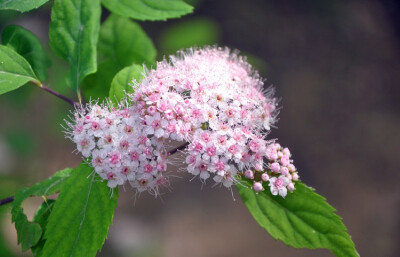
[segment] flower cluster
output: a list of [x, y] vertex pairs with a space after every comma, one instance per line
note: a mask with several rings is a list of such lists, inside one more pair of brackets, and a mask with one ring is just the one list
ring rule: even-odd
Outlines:
[[69, 127], [73, 129], [69, 133], [69, 137], [77, 145], [77, 149], [85, 157], [89, 160], [91, 165], [101, 178], [108, 180], [108, 187], [113, 188], [126, 182], [129, 182], [131, 186], [141, 192], [146, 190], [157, 195], [159, 194], [159, 186], [168, 186], [168, 178], [162, 174], [166, 171], [167, 165], [167, 159], [163, 154], [164, 152], [163, 145], [158, 142], [156, 138], [148, 138], [145, 134], [145, 128], [140, 124], [143, 122], [133, 108], [122, 105], [118, 108], [113, 108], [109, 105], [100, 105], [94, 104], [88, 106], [83, 110], [77, 110], [74, 116], [74, 123], [68, 123]]
[[295, 189], [294, 185], [294, 181], [297, 181], [299, 178], [298, 174], [291, 158], [291, 154], [288, 148], [282, 148], [279, 143], [272, 143], [267, 146], [266, 153], [266, 157], [269, 162], [266, 170], [255, 170], [249, 169], [244, 172], [244, 176], [249, 180], [253, 181], [253, 191], [258, 192], [264, 190], [263, 183], [269, 182], [268, 186], [270, 187], [270, 190], [273, 195], [279, 195], [283, 197], [287, 196], [287, 190], [292, 191]]
[[[230, 53], [229, 49], [208, 48], [201, 50], [192, 50], [188, 52], [181, 52], [178, 57], [172, 57], [170, 63], [165, 61], [158, 64], [157, 69], [151, 70], [135, 91], [132, 99], [144, 119], [146, 135], [180, 142], [185, 141], [189, 142], [186, 160], [188, 172], [205, 181], [211, 176], [216, 183], [221, 183], [228, 188], [232, 185], [238, 172], [246, 167], [263, 166], [263, 157], [265, 150], [265, 142], [262, 138], [274, 121], [274, 117], [276, 106], [275, 99], [265, 97], [262, 91], [263, 83], [259, 76], [252, 70], [249, 64], [235, 54]], [[265, 95], [271, 96], [272, 92], [268, 90]]]
[[[139, 191], [147, 190], [158, 195], [160, 186], [168, 185], [168, 180], [165, 175], [170, 150], [173, 145], [188, 144], [184, 152], [186, 156], [184, 161], [188, 166], [184, 168], [191, 174], [198, 177], [204, 182], [211, 177], [214, 183], [230, 188], [236, 181], [236, 177], [252, 172], [254, 178], [259, 178], [257, 174], [265, 170], [271, 170], [263, 180], [269, 180], [272, 194], [285, 196], [283, 188], [293, 190], [294, 186], [291, 180], [295, 180], [296, 173], [287, 149], [281, 149], [279, 145], [266, 140], [265, 138], [276, 119], [276, 100], [271, 89], [263, 90], [263, 81], [245, 60], [227, 49], [209, 47], [204, 49], [190, 49], [157, 64], [157, 68], [147, 71], [141, 83], [133, 82], [135, 93], [127, 96], [126, 103], [115, 109], [105, 105], [89, 105], [86, 110], [76, 112], [74, 122], [70, 124], [70, 136], [83, 156], [91, 159], [91, 163], [95, 170], [103, 179], [107, 179], [110, 187], [121, 185], [127, 181]], [[263, 189], [256, 186], [259, 182], [255, 182], [253, 188], [257, 192]], [[280, 165], [278, 169], [274, 167]]]

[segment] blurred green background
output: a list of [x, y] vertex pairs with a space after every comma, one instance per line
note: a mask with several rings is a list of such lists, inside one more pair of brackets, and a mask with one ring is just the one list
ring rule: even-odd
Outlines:
[[[278, 138], [282, 145], [290, 147], [303, 181], [325, 196], [343, 218], [361, 256], [400, 257], [400, 190], [397, 184], [399, 180], [400, 126], [400, 25], [398, 15], [400, 4], [395, 1], [344, 1], [210, 0], [191, 0], [196, 12], [181, 19], [164, 22], [141, 22], [142, 26], [153, 40], [159, 52], [158, 59], [181, 48], [214, 44], [239, 49], [267, 80], [265, 86], [274, 85], [282, 107], [278, 127], [271, 133], [270, 138]], [[233, 201], [229, 191], [207, 185], [202, 190], [200, 181], [187, 182], [191, 178], [186, 174], [179, 174], [182, 178], [173, 180], [173, 192], [164, 195], [162, 202], [144, 194], [134, 204], [133, 191], [120, 192], [119, 204], [109, 236], [99, 256], [143, 257], [158, 256], [174, 257], [193, 256], [221, 257], [228, 256], [333, 256], [326, 250], [296, 250], [274, 240], [256, 224], [240, 200]], [[61, 125], [71, 110], [69, 105], [30, 84], [0, 97], [0, 198], [11, 196], [19, 187], [31, 185], [66, 167], [75, 167], [82, 159], [73, 152], [74, 145], [64, 138]], [[50, 5], [24, 15], [12, 12], [0, 12], [0, 29], [10, 24], [18, 24], [33, 31], [47, 46]], [[21, 252], [9, 213], [10, 206], [2, 206], [0, 210], [0, 256], [31, 256], [30, 252]], [[64, 85], [64, 76], [67, 65], [47, 51], [52, 62], [47, 85], [72, 98], [74, 93]], [[31, 199], [23, 204], [31, 218], [41, 199]], [[107, 11], [103, 10], [103, 19], [107, 17]]]

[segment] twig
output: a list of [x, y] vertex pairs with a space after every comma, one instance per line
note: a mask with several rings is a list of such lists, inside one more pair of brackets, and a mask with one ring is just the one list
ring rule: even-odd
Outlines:
[[80, 103], [76, 102], [69, 98], [61, 94], [46, 86], [38, 81], [33, 81], [35, 80], [31, 81], [33, 83], [42, 89], [55, 96], [72, 105], [75, 107], [80, 107]]
[[0, 200], [0, 206], [14, 201], [14, 196], [10, 196], [10, 197], [3, 199]]

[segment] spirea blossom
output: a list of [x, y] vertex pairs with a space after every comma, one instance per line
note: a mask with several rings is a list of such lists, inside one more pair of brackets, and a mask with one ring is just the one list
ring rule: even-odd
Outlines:
[[127, 182], [134, 188], [141, 192], [146, 190], [158, 195], [160, 186], [169, 186], [168, 178], [164, 174], [167, 166], [164, 145], [158, 141], [156, 137], [146, 137], [146, 127], [141, 125], [144, 121], [134, 109], [125, 105], [120, 105], [119, 108], [113, 108], [109, 105], [102, 105], [95, 104], [88, 105], [86, 109], [77, 110], [74, 115], [74, 123], [68, 123], [72, 131], [68, 134], [72, 141], [76, 143], [77, 149], [86, 158], [95, 171], [103, 179], [107, 180], [110, 188], [125, 184]]
[[264, 83], [256, 71], [241, 57], [227, 49], [209, 47], [204, 49], [189, 49], [158, 63], [156, 68], [147, 71], [140, 83], [133, 81], [134, 93], [126, 97], [125, 102], [115, 109], [107, 105], [91, 104], [86, 109], [76, 111], [73, 122], [69, 124], [69, 137], [76, 143], [78, 151], [89, 160], [97, 173], [106, 180], [111, 188], [128, 183], [140, 192], [146, 190], [158, 195], [160, 186], [168, 186], [167, 165], [172, 163], [169, 154], [174, 145], [186, 144], [184, 161], [186, 165], [184, 170], [206, 183], [210, 178], [215, 184], [220, 184], [228, 188], [237, 182], [238, 175], [254, 181], [253, 189], [258, 192], [269, 186], [272, 194], [285, 197], [287, 192], [294, 189], [293, 181], [298, 179], [288, 148], [282, 149], [279, 144], [266, 140], [266, 136], [276, 120], [277, 104], [271, 88], [263, 91]]

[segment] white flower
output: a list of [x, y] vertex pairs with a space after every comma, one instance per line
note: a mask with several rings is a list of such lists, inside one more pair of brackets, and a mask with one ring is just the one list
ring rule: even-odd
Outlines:
[[273, 177], [269, 179], [269, 184], [271, 191], [272, 194], [274, 195], [278, 195], [278, 194], [284, 198], [287, 194], [287, 190], [286, 186], [288, 186], [290, 182], [290, 180], [285, 176], [282, 175], [277, 178], [278, 177]]

